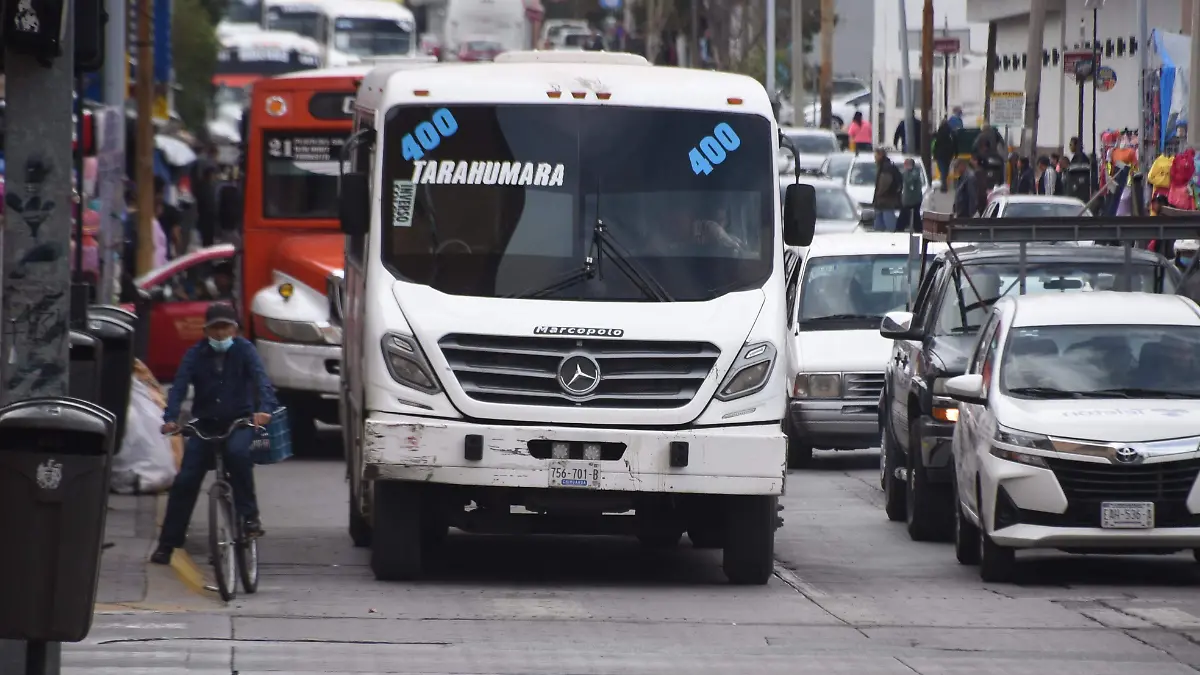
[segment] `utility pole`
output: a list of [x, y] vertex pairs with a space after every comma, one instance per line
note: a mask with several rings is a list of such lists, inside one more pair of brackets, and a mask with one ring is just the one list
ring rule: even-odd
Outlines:
[[[909, 34], [906, 7], [906, 0], [897, 0], [899, 5], [900, 27], [900, 41], [902, 68], [902, 103], [904, 114], [905, 146], [911, 150], [915, 148], [915, 126], [906, 122], [915, 118], [914, 102], [913, 98], [910, 57]], [[941, 177], [944, 182], [946, 177]]]
[[933, 135], [930, 127], [931, 113], [933, 105], [933, 61], [934, 27], [935, 18], [933, 0], [925, 0], [923, 9], [922, 22], [922, 87], [921, 110], [922, 141], [920, 150], [922, 161], [927, 168], [932, 166], [932, 158], [931, 145]]
[[[1200, 73], [1200, 0], [1192, 0], [1191, 9], [1191, 26], [1190, 73]], [[1192, 119], [1200, 109], [1200, 87], [1192, 86], [1189, 90], [1187, 118], [1188, 122], [1187, 142], [1190, 147], [1197, 147], [1197, 140], [1200, 140], [1200, 132], [1191, 128]], [[1146, 48], [1143, 43], [1142, 49]]]
[[700, 54], [699, 29], [699, 17], [698, 6], [699, 0], [691, 0], [690, 7], [691, 32], [689, 50], [689, 66], [693, 68], [697, 68], [701, 67]]
[[135, 148], [137, 153], [136, 174], [136, 184], [138, 212], [137, 274], [145, 274], [154, 267], [154, 177], [153, 162], [154, 140], [153, 110], [154, 92], [154, 48], [152, 35], [154, 0], [136, 0], [138, 10], [136, 40], [137, 65], [136, 71], [137, 133]]
[[1044, 36], [1048, 0], [1031, 0], [1028, 43], [1027, 48], [1027, 67], [1025, 75], [1025, 106], [1023, 126], [1025, 134], [1022, 145], [1022, 153], [1028, 157], [1035, 157], [1037, 153], [1037, 141], [1042, 65], [1042, 56], [1044, 49]]
[[[819, 126], [823, 128], [830, 128], [832, 124], [832, 83], [833, 39], [836, 11], [835, 0], [821, 0], [820, 7], [820, 37], [821, 63], [819, 89], [820, 97], [820, 121]], [[843, 120], [843, 124], [849, 125], [850, 120]]]
[[776, 83], [776, 0], [766, 0], [766, 65], [765, 82], [770, 99], [777, 102], [778, 94]]
[[1152, 158], [1158, 145], [1158, 138], [1150, 138], [1145, 120], [1146, 112], [1151, 109], [1147, 104], [1147, 95], [1146, 81], [1149, 71], [1149, 50], [1145, 48], [1149, 37], [1147, 0], [1137, 0], [1138, 24], [1137, 41], [1142, 47], [1139, 51], [1139, 124], [1139, 136], [1141, 143], [1138, 156], [1141, 169], [1148, 172]]
[[987, 62], [985, 68], [985, 86], [984, 109], [983, 118], [988, 121], [991, 117], [991, 98], [995, 88], [995, 75], [997, 55], [997, 21], [989, 21], [988, 26], [987, 49]]
[[[127, 40], [127, 12], [128, 0], [107, 0], [105, 9], [108, 15], [105, 39], [105, 59], [102, 74], [103, 102], [116, 111], [105, 115], [110, 119], [103, 125], [104, 143], [118, 150], [116, 155], [107, 155], [106, 159], [112, 162], [111, 166], [98, 166], [97, 176], [102, 207], [101, 217], [106, 225], [102, 250], [107, 254], [103, 264], [103, 274], [97, 296], [101, 302], [108, 302], [117, 274], [113, 251], [103, 245], [114, 246], [123, 239], [112, 233], [121, 231], [119, 222], [113, 222], [115, 213], [118, 219], [125, 214], [126, 205], [122, 178], [126, 172], [124, 159], [125, 139], [125, 106], [128, 95], [127, 77], [128, 63], [126, 48]], [[122, 259], [121, 264], [132, 270], [134, 261]]]
[[791, 0], [791, 91], [790, 95], [793, 109], [793, 126], [803, 126], [805, 119], [803, 113], [806, 98], [805, 85], [805, 56], [803, 38], [803, 0]]
[[[69, 332], [71, 269], [73, 91], [74, 85], [73, 3], [68, 3], [60, 55], [44, 64], [33, 56], [5, 47], [6, 104], [5, 175], [7, 202], [0, 237], [3, 276], [0, 295], [0, 405], [41, 396], [67, 396], [68, 390]], [[59, 673], [61, 653], [60, 643], [0, 641], [0, 671], [44, 674]], [[16, 29], [11, 23], [4, 27], [6, 32]]]

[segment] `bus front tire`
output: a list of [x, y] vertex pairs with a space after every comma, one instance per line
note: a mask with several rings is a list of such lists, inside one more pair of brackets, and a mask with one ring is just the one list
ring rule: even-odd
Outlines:
[[420, 578], [422, 571], [422, 550], [425, 538], [422, 523], [422, 497], [420, 485], [394, 481], [376, 481], [374, 485], [374, 497], [371, 510], [372, 520], [371, 567], [376, 579], [380, 581], [405, 581]]

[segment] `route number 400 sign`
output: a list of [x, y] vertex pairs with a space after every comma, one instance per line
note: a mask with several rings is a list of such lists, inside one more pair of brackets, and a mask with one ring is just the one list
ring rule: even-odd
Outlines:
[[712, 134], [701, 139], [697, 146], [690, 150], [688, 156], [693, 170], [696, 175], [709, 175], [715, 166], [724, 162], [728, 154], [739, 148], [741, 143], [740, 139], [728, 123], [723, 122], [716, 125]]
[[401, 145], [404, 159], [408, 161], [414, 161], [423, 158], [426, 151], [431, 151], [437, 147], [443, 138], [448, 138], [457, 132], [459, 125], [451, 112], [445, 108], [440, 108], [432, 113], [430, 120], [422, 122], [416, 126], [412, 133], [405, 134], [401, 141]]

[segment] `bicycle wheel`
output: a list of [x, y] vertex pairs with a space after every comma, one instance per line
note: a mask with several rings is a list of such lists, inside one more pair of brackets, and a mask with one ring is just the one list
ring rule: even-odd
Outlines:
[[235, 554], [237, 533], [234, 508], [230, 486], [222, 482], [215, 482], [209, 490], [209, 539], [210, 559], [214, 569], [217, 590], [222, 600], [228, 602], [236, 596], [237, 584], [237, 562]]
[[237, 560], [237, 565], [243, 589], [248, 595], [257, 592], [259, 577], [257, 538], [246, 536], [240, 518], [237, 522], [237, 530], [238, 534], [236, 550]]

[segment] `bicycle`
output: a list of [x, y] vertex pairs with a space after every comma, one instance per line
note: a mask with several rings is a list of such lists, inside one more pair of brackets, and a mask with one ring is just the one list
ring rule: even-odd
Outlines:
[[245, 417], [234, 421], [223, 434], [207, 436], [198, 426], [200, 420], [194, 419], [181, 426], [177, 433], [186, 437], [195, 436], [208, 447], [219, 445], [221, 451], [215, 452], [215, 479], [208, 492], [208, 537], [211, 563], [214, 570], [217, 591], [223, 601], [228, 602], [236, 597], [238, 576], [245, 593], [250, 594], [256, 593], [259, 581], [257, 538], [245, 536], [243, 520], [238, 516], [233, 499], [233, 491], [225, 465], [225, 445], [232, 434], [242, 428], [263, 429], [252, 423], [251, 418]]

